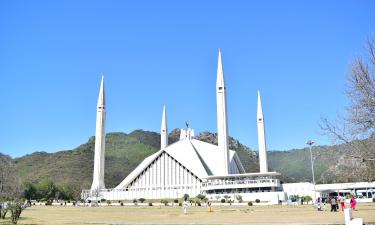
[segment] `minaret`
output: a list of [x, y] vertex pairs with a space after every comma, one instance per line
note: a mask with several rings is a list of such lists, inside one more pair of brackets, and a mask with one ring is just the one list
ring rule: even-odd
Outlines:
[[217, 115], [218, 137], [218, 147], [222, 154], [222, 161], [217, 163], [222, 163], [222, 171], [220, 175], [227, 175], [230, 173], [229, 160], [228, 136], [227, 119], [226, 93], [225, 83], [224, 78], [222, 62], [220, 48], [219, 50], [218, 60], [217, 81], [216, 85], [217, 103]]
[[91, 190], [105, 189], [104, 179], [105, 147], [105, 131], [106, 109], [105, 95], [104, 86], [104, 76], [102, 76], [98, 101], [97, 108], [96, 128], [95, 143], [94, 169], [93, 178], [93, 182], [91, 188]]
[[262, 106], [260, 93], [258, 90], [258, 97], [257, 116], [258, 135], [259, 155], [260, 173], [264, 173], [268, 172], [268, 165], [267, 161], [266, 144], [265, 135], [264, 118], [262, 108]]
[[167, 126], [166, 109], [164, 105], [163, 110], [162, 120], [161, 127], [161, 149], [163, 149], [167, 147], [168, 145], [168, 133]]

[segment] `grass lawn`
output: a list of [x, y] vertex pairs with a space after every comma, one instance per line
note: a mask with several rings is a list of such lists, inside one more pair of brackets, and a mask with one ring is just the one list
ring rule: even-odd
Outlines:
[[[72, 207], [50, 206], [34, 206], [23, 211], [18, 224], [36, 224], [40, 225], [51, 224], [60, 225], [64, 224], [74, 225], [72, 224], [82, 225], [93, 224], [97, 225], [102, 224], [184, 224], [344, 224], [344, 219], [343, 212], [332, 213], [328, 211], [318, 211], [311, 206], [246, 206], [213, 206], [213, 212], [208, 212], [207, 207], [189, 207], [187, 216], [183, 214], [182, 207], [174, 206], [131, 206], [87, 207]], [[353, 216], [364, 218], [365, 223], [371, 222], [375, 222], [375, 204], [360, 204], [357, 211], [354, 211]], [[6, 224], [10, 222], [0, 220], [0, 224]]]

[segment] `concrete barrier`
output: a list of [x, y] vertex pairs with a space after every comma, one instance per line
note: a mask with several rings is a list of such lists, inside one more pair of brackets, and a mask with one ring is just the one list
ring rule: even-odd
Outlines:
[[344, 210], [344, 215], [345, 221], [345, 225], [363, 225], [363, 219], [361, 218], [356, 218], [354, 219], [352, 215], [352, 210], [351, 208], [347, 208], [345, 209]]

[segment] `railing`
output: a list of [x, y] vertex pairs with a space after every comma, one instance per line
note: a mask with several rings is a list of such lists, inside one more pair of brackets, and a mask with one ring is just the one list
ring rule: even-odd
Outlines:
[[265, 187], [278, 187], [280, 184], [278, 179], [265, 179], [249, 180], [244, 179], [242, 180], [213, 180], [205, 182], [202, 183], [202, 189], [206, 190], [213, 189], [217, 189], [236, 188], [244, 188]]

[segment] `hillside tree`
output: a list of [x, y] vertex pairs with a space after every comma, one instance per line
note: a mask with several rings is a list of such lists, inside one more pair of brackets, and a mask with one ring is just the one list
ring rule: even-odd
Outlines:
[[375, 177], [374, 165], [375, 155], [375, 94], [375, 35], [374, 35], [368, 39], [366, 45], [366, 55], [357, 57], [350, 63], [350, 71], [347, 77], [346, 88], [345, 93], [349, 100], [349, 104], [345, 109], [346, 114], [344, 116], [339, 115], [337, 121], [331, 121], [326, 118], [322, 118], [321, 121], [320, 126], [324, 133], [332, 137], [335, 142], [347, 144], [351, 146], [351, 150], [347, 153], [349, 158], [362, 160], [370, 169], [368, 174], [365, 174], [368, 180], [373, 180]]

